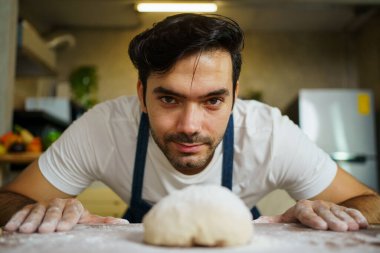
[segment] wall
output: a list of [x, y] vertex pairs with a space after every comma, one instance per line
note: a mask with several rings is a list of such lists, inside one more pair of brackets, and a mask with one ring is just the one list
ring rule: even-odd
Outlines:
[[25, 105], [26, 98], [31, 97], [36, 97], [55, 96], [56, 82], [55, 78], [51, 77], [42, 77], [38, 78], [32, 77], [17, 77], [15, 81], [15, 86], [13, 100], [13, 105], [14, 109], [23, 110]]
[[248, 34], [246, 37], [246, 46], [244, 52], [244, 65], [240, 81], [243, 92], [250, 89], [261, 91], [265, 102], [283, 109], [296, 97], [300, 88], [355, 87], [356, 83], [356, 77], [354, 73], [348, 71], [354, 63], [348, 55], [348, 36], [342, 33], [316, 33], [260, 33]]
[[71, 32], [75, 37], [77, 41], [76, 47], [58, 54], [59, 72], [59, 81], [64, 81], [68, 79], [72, 70], [81, 65], [97, 65], [99, 81], [98, 94], [98, 99], [101, 101], [114, 98], [125, 94], [129, 95], [136, 94], [137, 73], [129, 59], [128, 52], [128, 45], [131, 39], [137, 33], [135, 32], [116, 30], [90, 30], [88, 31], [75, 31]]
[[358, 32], [355, 36], [357, 60], [357, 66], [358, 70], [359, 80], [360, 87], [365, 88], [371, 89], [374, 93], [375, 97], [375, 106], [378, 112], [380, 110], [380, 14], [371, 19], [365, 28]]

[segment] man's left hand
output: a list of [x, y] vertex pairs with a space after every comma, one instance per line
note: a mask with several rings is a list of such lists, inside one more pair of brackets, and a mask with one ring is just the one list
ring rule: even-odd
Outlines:
[[318, 230], [325, 230], [329, 229], [335, 231], [350, 231], [357, 230], [368, 227], [368, 222], [361, 212], [355, 209], [337, 205], [331, 202], [319, 200], [312, 201], [308, 200], [299, 200], [294, 206], [287, 210], [284, 214], [276, 216], [262, 216], [255, 220], [254, 223], [286, 223], [299, 222], [305, 225]]

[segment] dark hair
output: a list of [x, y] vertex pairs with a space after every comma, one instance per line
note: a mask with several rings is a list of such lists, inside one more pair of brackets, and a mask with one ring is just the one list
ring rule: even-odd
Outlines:
[[236, 84], [239, 77], [242, 63], [241, 56], [241, 51], [244, 45], [244, 38], [242, 30], [236, 22], [229, 18], [219, 15], [181, 14], [166, 17], [164, 20], [153, 25], [153, 27], [139, 34], [133, 38], [129, 46], [129, 55], [134, 65], [138, 70], [139, 79], [142, 83], [144, 90], [144, 104], [145, 102], [147, 79], [152, 72], [161, 73], [165, 73], [171, 69], [179, 59], [187, 55], [199, 52], [218, 49], [224, 49], [230, 53], [233, 67], [233, 92], [235, 95]]

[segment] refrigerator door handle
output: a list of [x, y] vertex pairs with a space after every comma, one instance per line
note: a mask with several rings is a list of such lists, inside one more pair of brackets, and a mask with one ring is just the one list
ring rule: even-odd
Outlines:
[[339, 162], [347, 162], [360, 163], [364, 163], [367, 161], [368, 157], [368, 156], [365, 155], [355, 154], [344, 152], [337, 152], [330, 154], [331, 157], [334, 161]]

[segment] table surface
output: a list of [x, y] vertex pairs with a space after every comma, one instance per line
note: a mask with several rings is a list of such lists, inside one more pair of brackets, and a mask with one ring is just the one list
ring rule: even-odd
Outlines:
[[127, 225], [77, 225], [72, 231], [46, 234], [24, 234], [3, 232], [0, 238], [0, 252], [5, 253], [42, 253], [53, 252], [55, 253], [66, 252], [72, 253], [77, 252], [97, 252], [118, 253], [135, 252], [144, 253], [167, 252], [224, 252], [239, 253], [248, 252], [252, 253], [257, 252], [276, 252], [287, 253], [306, 252], [310, 253], [317, 252], [359, 252], [363, 253], [380, 252], [380, 225], [372, 225], [369, 229], [352, 232], [343, 232], [321, 231], [313, 230], [297, 224], [254, 224], [255, 233], [249, 244], [243, 246], [226, 248], [207, 248], [203, 247], [185, 248], [172, 248], [147, 245], [143, 243], [143, 228], [141, 224], [129, 224]]

